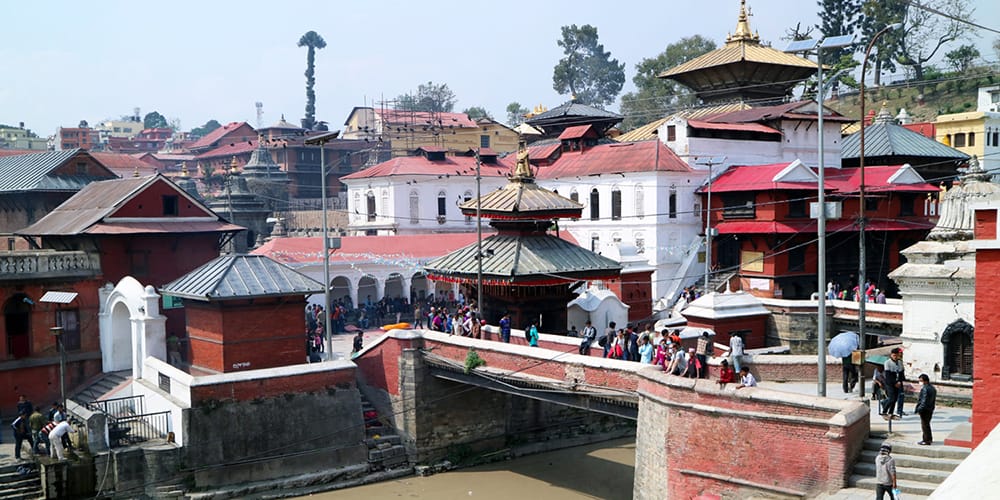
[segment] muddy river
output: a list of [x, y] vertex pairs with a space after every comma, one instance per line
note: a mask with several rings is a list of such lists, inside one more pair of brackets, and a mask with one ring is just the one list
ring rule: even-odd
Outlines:
[[523, 457], [517, 459], [447, 472], [427, 477], [412, 476], [390, 481], [312, 495], [309, 499], [350, 500], [412, 499], [442, 500], [459, 499], [490, 500], [526, 500], [538, 498], [549, 500], [592, 499], [632, 499], [635, 455], [635, 439], [628, 438]]

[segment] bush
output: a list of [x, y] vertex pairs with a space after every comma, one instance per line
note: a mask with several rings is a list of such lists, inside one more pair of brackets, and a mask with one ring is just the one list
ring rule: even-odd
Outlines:
[[482, 359], [474, 349], [470, 349], [467, 354], [467, 356], [464, 365], [464, 370], [466, 374], [470, 373], [474, 369], [480, 366], [486, 365], [486, 361]]

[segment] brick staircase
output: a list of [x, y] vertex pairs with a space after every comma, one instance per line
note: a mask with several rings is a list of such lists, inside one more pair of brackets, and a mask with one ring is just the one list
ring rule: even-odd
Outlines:
[[[902, 443], [889, 440], [893, 447], [892, 455], [895, 459], [897, 474], [897, 485], [907, 499], [917, 496], [929, 496], [959, 464], [970, 453], [970, 449], [941, 445], [922, 446], [911, 443]], [[873, 434], [865, 441], [863, 450], [849, 480], [850, 486], [875, 491], [875, 459], [885, 438]]]
[[362, 397], [362, 409], [366, 433], [366, 442], [368, 449], [369, 472], [373, 472], [396, 468], [409, 466], [405, 448], [401, 443], [401, 439], [390, 426], [386, 425], [383, 420], [379, 418], [377, 411], [371, 403]]
[[[29, 462], [19, 464], [12, 464], [0, 466], [0, 500], [18, 500], [39, 499], [44, 498], [42, 488], [40, 477], [37, 465]], [[18, 467], [30, 467], [30, 473], [24, 474], [18, 471]]]

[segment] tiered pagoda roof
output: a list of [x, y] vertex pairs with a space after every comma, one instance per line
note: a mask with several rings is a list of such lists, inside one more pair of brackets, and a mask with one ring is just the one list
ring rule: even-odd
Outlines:
[[752, 100], [781, 100], [790, 94], [793, 87], [813, 74], [817, 69], [816, 63], [804, 58], [775, 49], [761, 43], [759, 34], [750, 30], [749, 15], [745, 0], [741, 0], [740, 12], [735, 33], [728, 35], [724, 46], [661, 73], [657, 77], [672, 79], [692, 89], [703, 102], [747, 101]]

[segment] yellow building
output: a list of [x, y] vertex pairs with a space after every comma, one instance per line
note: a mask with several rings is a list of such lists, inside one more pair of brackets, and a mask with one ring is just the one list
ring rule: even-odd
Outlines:
[[141, 132], [144, 128], [144, 123], [135, 118], [127, 120], [106, 120], [94, 127], [103, 137], [114, 137], [133, 138]]
[[1000, 168], [1000, 112], [997, 112], [1000, 101], [1000, 86], [979, 88], [978, 111], [939, 115], [935, 121], [936, 130], [935, 135], [938, 141], [970, 155], [978, 157], [981, 165], [985, 170], [994, 172]]
[[345, 122], [341, 138], [367, 140], [376, 144], [379, 140], [390, 145], [393, 156], [405, 156], [420, 147], [433, 147], [444, 148], [450, 153], [463, 153], [476, 148], [488, 148], [499, 153], [512, 152], [517, 150], [518, 133], [506, 126], [488, 118], [473, 120], [465, 113], [409, 111], [366, 107], [355, 107]]
[[23, 123], [17, 127], [0, 125], [0, 148], [5, 149], [38, 150], [46, 150], [48, 145], [48, 139], [44, 137], [38, 137], [29, 130], [24, 128]]

